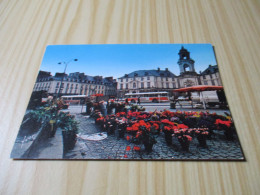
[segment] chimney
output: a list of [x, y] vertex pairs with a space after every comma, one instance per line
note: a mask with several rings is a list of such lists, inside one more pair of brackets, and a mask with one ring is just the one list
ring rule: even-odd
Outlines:
[[164, 70], [168, 72], [169, 71], [167, 67], [166, 69]]
[[157, 71], [160, 72], [160, 68], [158, 67]]

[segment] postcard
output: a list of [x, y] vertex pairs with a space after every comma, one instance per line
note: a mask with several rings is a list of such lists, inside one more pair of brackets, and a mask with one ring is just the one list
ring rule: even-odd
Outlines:
[[245, 159], [225, 94], [213, 46], [208, 44], [106, 44], [104, 45], [55, 45], [47, 46], [28, 106], [20, 127], [11, 155], [12, 159], [69, 159], [102, 160], [235, 160], [241, 161]]

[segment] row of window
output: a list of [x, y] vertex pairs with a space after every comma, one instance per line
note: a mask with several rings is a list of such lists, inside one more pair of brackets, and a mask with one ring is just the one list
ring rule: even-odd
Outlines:
[[[82, 83], [97, 84], [106, 84], [108, 83], [104, 83], [100, 81], [94, 81], [84, 80], [69, 78], [63, 78], [64, 81], [75, 82]], [[44, 78], [36, 80], [40, 82], [48, 81], [52, 81], [54, 79], [52, 78]]]
[[35, 90], [33, 91], [39, 91], [43, 90], [48, 91], [49, 89], [49, 87], [38, 87], [33, 89]]
[[[116, 91], [115, 89], [111, 89], [105, 90], [102, 89], [98, 90], [90, 90], [86, 88], [83, 91], [83, 88], [81, 88], [80, 93], [81, 95], [85, 94], [88, 95], [96, 93], [105, 93], [107, 95], [114, 95]], [[60, 89], [60, 93], [65, 94], [76, 94], [78, 93], [78, 89], [76, 87], [75, 89], [71, 88], [65, 88], [67, 89], [61, 88], [56, 88], [55, 91], [55, 93], [58, 93]], [[44, 90], [49, 92], [51, 93], [53, 92], [49, 91], [50, 87], [38, 87], [33, 89], [35, 90], [33, 91], [39, 91]]]
[[[125, 81], [126, 82], [134, 80], [138, 80], [138, 79], [135, 78], [131, 79], [133, 78], [128, 79], [130, 78], [126, 78]], [[123, 82], [124, 79], [118, 79], [119, 82]], [[146, 77], [146, 80], [150, 80], [150, 77]], [[140, 80], [143, 81], [144, 81], [144, 77], [140, 77], [142, 78]]]
[[[209, 80], [211, 81], [211, 85], [218, 85], [218, 81], [216, 79], [216, 83], [215, 80]], [[208, 80], [205, 80], [203, 81], [204, 85], [209, 85], [210, 83], [209, 84]]]
[[[208, 74], [212, 80], [212, 78], [217, 78], [217, 75], [213, 74]], [[203, 75], [203, 79], [206, 79], [206, 76], [208, 75]]]
[[45, 82], [47, 83], [37, 83], [35, 84], [35, 88], [42, 87], [50, 87], [51, 83], [49, 82], [50, 83]]
[[[103, 90], [99, 90], [95, 91], [84, 89], [86, 90], [82, 90], [78, 93], [81, 95], [85, 95], [83, 94], [89, 95], [97, 93], [104, 93], [104, 92]], [[77, 89], [69, 89], [71, 90], [67, 89], [65, 90], [61, 89], [60, 92], [62, 94], [78, 94]], [[59, 92], [59, 88], [56, 88], [55, 91], [55, 93], [58, 93]], [[110, 90], [109, 89], [108, 94], [112, 94], [112, 91]]]
[[[44, 87], [42, 88], [46, 88], [50, 87], [51, 83], [50, 82], [48, 83], [36, 83], [35, 85], [35, 89], [41, 88]], [[98, 85], [100, 86], [94, 86], [94, 84], [92, 88], [99, 89], [104, 89], [105, 87], [106, 86], [102, 86]], [[68, 89], [69, 87], [73, 88], [74, 86], [74, 84], [71, 84], [71, 86], [68, 82], [66, 86]], [[59, 88], [60, 84], [60, 82], [57, 82], [56, 87], [57, 88]], [[85, 85], [85, 88], [89, 88], [90, 85]], [[64, 83], [62, 83], [61, 86], [62, 89], [64, 87]], [[76, 88], [80, 85], [77, 84], [75, 84], [75, 88]], [[83, 85], [80, 86], [83, 87]]]
[[[141, 77], [140, 79], [136, 78], [132, 78], [118, 79], [119, 82], [124, 82], [125, 81], [126, 82], [134, 80], [139, 80], [144, 81], [145, 79], [143, 78], [145, 77]], [[160, 81], [160, 80], [163, 81], [163, 80], [168, 81], [172, 79], [173, 82], [174, 78], [166, 77], [164, 78], [166, 79], [159, 77], [157, 77], [157, 80]], [[150, 80], [150, 79], [149, 75], [148, 77], [146, 77], [145, 76], [146, 80]]]
[[[150, 88], [151, 86], [150, 82], [147, 82], [147, 86], [145, 87]], [[138, 87], [137, 86], [136, 83], [133, 83], [133, 87], [134, 89]], [[170, 88], [170, 87], [169, 83], [166, 83], [166, 88]], [[125, 89], [128, 89], [129, 87], [129, 85], [127, 84], [125, 84]], [[144, 83], [141, 83], [141, 88], [144, 88]], [[123, 84], [120, 84], [120, 89], [123, 89]], [[176, 86], [174, 82], [173, 84], [173, 88], [176, 88]], [[162, 88], [164, 88], [164, 84], [162, 82]]]

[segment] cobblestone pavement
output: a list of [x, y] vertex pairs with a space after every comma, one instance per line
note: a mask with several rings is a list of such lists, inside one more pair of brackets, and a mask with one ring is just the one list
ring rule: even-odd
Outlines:
[[[153, 151], [149, 154], [144, 151], [144, 145], [135, 145], [141, 147], [141, 151], [134, 151], [132, 147], [136, 144], [131, 143], [125, 139], [117, 139], [115, 135], [109, 136], [105, 139], [100, 141], [90, 141], [86, 140], [78, 139], [76, 145], [74, 149], [68, 152], [65, 156], [65, 158], [74, 159], [123, 159], [127, 160], [132, 159], [138, 160], [147, 159], [153, 159], [160, 160], [164, 159], [168, 160], [181, 159], [187, 160], [189, 159], [194, 160], [198, 159], [225, 160], [242, 160], [243, 156], [237, 136], [234, 141], [227, 141], [222, 131], [214, 131], [216, 136], [211, 140], [207, 140], [208, 148], [203, 148], [199, 147], [197, 139], [193, 139], [190, 145], [190, 152], [186, 152], [182, 150], [178, 141], [176, 138], [173, 138], [173, 143], [171, 146], [167, 146], [164, 138], [164, 134], [162, 133], [156, 138], [157, 142], [153, 147]], [[101, 132], [99, 128], [95, 124], [93, 119], [85, 117], [77, 113], [76, 118], [80, 124], [80, 133], [83, 134], [88, 134], [88, 135]], [[131, 151], [126, 151], [127, 146], [131, 147]]]
[[[169, 110], [172, 112], [181, 111], [190, 111], [201, 112], [199, 111], [205, 112], [205, 110], [203, 109], [199, 109], [188, 107], [182, 107], [184, 108], [177, 107], [177, 109], [170, 109], [169, 103], [167, 104], [165, 103], [163, 104], [152, 103], [148, 105], [144, 104], [141, 104], [141, 106], [144, 106], [147, 112], [153, 111], [152, 112], [156, 109], [158, 110], [156, 111], [163, 111], [164, 109]], [[62, 110], [66, 112], [67, 111], [71, 113], [72, 114], [78, 114], [86, 111], [86, 106], [76, 105], [71, 105], [68, 110]], [[205, 109], [211, 113], [215, 113], [220, 115], [224, 115], [224, 112], [226, 112], [230, 114], [230, 111], [227, 109], [216, 109], [213, 108], [209, 109]]]

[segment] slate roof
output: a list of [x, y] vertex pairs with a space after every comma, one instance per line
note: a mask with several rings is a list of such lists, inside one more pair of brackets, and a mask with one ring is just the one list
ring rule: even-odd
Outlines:
[[219, 70], [217, 65], [209, 65], [208, 69], [207, 67], [204, 71], [202, 71], [201, 75], [212, 74], [218, 72]]
[[74, 73], [70, 73], [69, 75], [62, 73], [56, 73], [55, 76], [53, 76], [49, 73], [51, 72], [40, 71], [39, 75], [38, 73], [37, 81], [54, 80], [61, 81], [62, 79], [66, 80], [68, 79], [72, 79], [76, 81], [77, 82], [86, 83], [101, 84], [107, 84], [112, 85], [114, 82], [113, 77], [106, 77], [104, 78], [100, 76], [92, 76], [86, 75], [83, 73], [76, 72]]
[[160, 70], [156, 69], [158, 70], [140, 70], [132, 72], [128, 74], [126, 74], [122, 77], [119, 78], [126, 78], [141, 77], [148, 76], [165, 77], [175, 77], [177, 76], [173, 74], [173, 73], [168, 70]]

